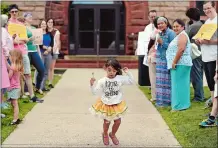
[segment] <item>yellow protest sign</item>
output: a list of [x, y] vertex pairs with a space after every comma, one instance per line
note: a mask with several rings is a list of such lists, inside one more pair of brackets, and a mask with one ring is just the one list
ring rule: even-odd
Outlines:
[[213, 35], [217, 29], [217, 24], [204, 24], [204, 26], [203, 24], [197, 34], [192, 38], [194, 39], [203, 39], [210, 40]]
[[27, 38], [27, 33], [26, 26], [25, 26], [21, 24], [19, 24], [9, 23], [8, 27], [8, 31], [11, 36], [14, 36], [12, 35], [17, 34], [19, 38], [23, 39], [27, 39], [28, 37]]

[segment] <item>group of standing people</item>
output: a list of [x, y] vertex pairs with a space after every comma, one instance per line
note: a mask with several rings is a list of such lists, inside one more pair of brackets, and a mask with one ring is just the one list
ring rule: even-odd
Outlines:
[[[210, 40], [200, 39], [193, 39], [203, 24], [217, 24], [217, 15], [214, 1], [205, 1], [202, 9], [208, 18], [205, 22], [200, 20], [200, 11], [196, 8], [191, 8], [187, 10], [186, 15], [190, 20], [186, 25], [180, 18], [173, 21], [172, 28], [167, 18], [163, 16], [159, 17], [156, 16], [157, 14], [155, 10], [149, 11], [150, 25], [154, 26], [150, 34], [150, 41], [148, 45], [148, 54], [147, 59], [149, 67], [149, 73], [151, 85], [151, 91], [152, 97], [151, 101], [156, 101], [156, 106], [161, 107], [171, 106], [172, 111], [179, 111], [187, 109], [191, 106], [190, 91], [190, 83], [191, 81], [194, 89], [194, 97], [193, 101], [204, 101], [203, 78], [203, 71], [204, 71], [211, 94], [211, 98], [206, 103], [207, 105], [209, 101], [213, 102], [213, 108], [217, 108], [217, 93], [215, 89], [215, 80], [218, 78], [213, 78], [217, 72], [216, 70], [217, 50], [217, 29]], [[193, 58], [192, 51], [196, 47], [201, 52], [201, 56]], [[211, 122], [206, 122], [203, 124], [211, 124]], [[210, 116], [216, 116], [217, 112]], [[214, 117], [210, 118], [214, 121]]]
[[[151, 85], [152, 98], [151, 101], [156, 101], [156, 106], [161, 107], [171, 106], [173, 111], [183, 110], [190, 107], [190, 73], [192, 64], [191, 53], [191, 46], [190, 41], [186, 32], [184, 31], [185, 27], [185, 23], [180, 19], [174, 20], [173, 25], [173, 30], [167, 18], [163, 16], [159, 17], [153, 17], [153, 19], [149, 16], [151, 23], [154, 27], [153, 31], [151, 33], [151, 39], [148, 45], [148, 57], [149, 73]], [[154, 16], [157, 12], [153, 10], [148, 13]], [[184, 87], [184, 89], [179, 89], [180, 85]]]
[[[32, 14], [29, 12], [24, 13], [22, 18], [18, 18], [19, 9], [16, 4], [12, 4], [8, 7], [10, 18], [9, 20], [7, 15], [1, 15], [2, 35], [2, 62], [1, 66], [2, 72], [2, 80], [1, 99], [1, 107], [7, 108], [8, 104], [4, 98], [4, 95], [7, 91], [8, 101], [11, 101], [14, 111], [14, 118], [11, 124], [20, 124], [19, 115], [19, 109], [17, 100], [21, 97], [24, 98], [28, 96], [24, 94], [29, 94], [31, 102], [43, 103], [43, 100], [36, 97], [36, 93], [43, 94], [43, 91], [48, 91], [52, 88], [55, 88], [52, 84], [54, 73], [54, 69], [57, 58], [58, 60], [59, 49], [61, 48], [60, 37], [60, 32], [54, 28], [54, 19], [42, 20], [38, 27], [43, 30], [43, 41], [42, 45], [33, 45], [34, 36], [31, 30], [37, 28], [32, 25]], [[27, 31], [27, 39], [20, 38], [17, 34], [11, 35], [8, 32], [8, 27], [6, 27], [10, 24], [17, 24], [25, 26]], [[36, 70], [34, 79], [32, 82], [31, 71], [31, 65], [33, 65]], [[28, 93], [24, 93], [24, 86], [27, 86]], [[46, 80], [49, 80], [49, 88], [46, 88]], [[35, 93], [33, 88], [35, 87]], [[4, 117], [3, 113], [1, 116]]]

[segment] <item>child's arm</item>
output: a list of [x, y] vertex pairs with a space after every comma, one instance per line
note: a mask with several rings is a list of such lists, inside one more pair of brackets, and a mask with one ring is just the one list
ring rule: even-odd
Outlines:
[[96, 83], [92, 83], [91, 86], [91, 91], [93, 95], [100, 95], [98, 96], [102, 95], [103, 91], [103, 85], [101, 84], [103, 84], [101, 80], [100, 79], [97, 83], [96, 85]]
[[9, 69], [9, 78], [10, 80], [13, 75], [13, 70], [11, 69]]
[[126, 76], [121, 76], [120, 78], [123, 85], [131, 85], [135, 84], [134, 78], [131, 72], [129, 72], [127, 67], [124, 67], [123, 70], [125, 74], [126, 72]]

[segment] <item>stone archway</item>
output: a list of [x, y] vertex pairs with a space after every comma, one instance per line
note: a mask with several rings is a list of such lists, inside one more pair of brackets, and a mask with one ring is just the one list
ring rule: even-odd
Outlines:
[[[134, 55], [133, 45], [133, 41], [132, 40], [128, 38], [128, 35], [132, 33], [136, 33], [136, 34], [140, 31], [144, 30], [145, 26], [148, 22], [147, 14], [149, 10], [148, 9], [148, 2], [146, 1], [136, 2], [132, 2], [124, 1], [125, 8], [126, 12], [126, 16], [125, 20], [126, 24], [125, 31], [125, 54], [128, 55]], [[46, 19], [50, 18], [54, 19], [55, 23], [55, 28], [59, 29], [61, 33], [62, 48], [60, 52], [66, 55], [70, 54], [69, 53], [69, 41], [68, 37], [69, 29], [69, 11], [70, 1], [59, 2], [55, 1], [49, 1], [51, 2], [46, 2], [45, 17]]]

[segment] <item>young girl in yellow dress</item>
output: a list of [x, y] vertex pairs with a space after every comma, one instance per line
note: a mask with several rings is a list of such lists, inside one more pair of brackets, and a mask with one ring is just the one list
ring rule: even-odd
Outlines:
[[[125, 101], [123, 101], [123, 94], [121, 90], [121, 86], [134, 84], [134, 80], [132, 74], [129, 72], [127, 67], [126, 67], [122, 69], [122, 68], [119, 62], [115, 59], [108, 59], [105, 65], [105, 69], [107, 73], [107, 75], [99, 80], [96, 84], [95, 82], [95, 78], [91, 78], [90, 83], [92, 92], [94, 95], [98, 95], [100, 97], [97, 101], [90, 109], [91, 112], [104, 120], [103, 126], [103, 130], [104, 130], [102, 134], [103, 140], [104, 145], [109, 145], [109, 136], [115, 145], [119, 145], [119, 141], [115, 135], [121, 123], [121, 116], [127, 111], [127, 107]], [[112, 132], [108, 133], [109, 126], [111, 121], [115, 121], [112, 128]], [[124, 76], [122, 75], [122, 71], [127, 74]]]

